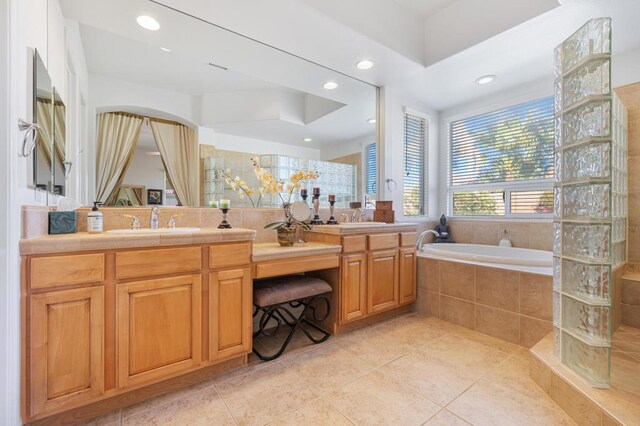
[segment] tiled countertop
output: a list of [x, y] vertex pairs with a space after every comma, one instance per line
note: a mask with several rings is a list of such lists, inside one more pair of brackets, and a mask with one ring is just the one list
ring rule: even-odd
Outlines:
[[340, 253], [342, 249], [342, 245], [336, 245], [313, 242], [307, 242], [305, 243], [297, 243], [290, 247], [283, 247], [276, 243], [262, 243], [254, 244], [253, 249], [253, 262], [288, 258], [309, 256], [323, 254], [329, 254]]
[[182, 245], [237, 241], [251, 241], [255, 239], [256, 230], [237, 228], [230, 229], [202, 228], [198, 231], [191, 233], [153, 234], [129, 235], [104, 233], [98, 234], [92, 234], [81, 232], [73, 234], [53, 235], [48, 235], [20, 241], [20, 255], [33, 255], [37, 254], [119, 249], [161, 246]]
[[315, 225], [310, 232], [336, 235], [369, 234], [393, 232], [415, 232], [418, 226], [416, 223], [408, 223], [378, 224], [363, 222], [355, 224], [321, 225]]

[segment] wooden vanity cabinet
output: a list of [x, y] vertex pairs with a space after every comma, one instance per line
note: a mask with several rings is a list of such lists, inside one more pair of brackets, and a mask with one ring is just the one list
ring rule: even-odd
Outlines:
[[339, 326], [359, 321], [377, 314], [416, 302], [416, 253], [415, 246], [417, 233], [412, 231], [408, 232], [384, 232], [380, 233], [347, 235], [324, 234], [313, 231], [307, 234], [307, 240], [342, 245], [340, 280], [337, 321]]
[[370, 252], [367, 256], [368, 263], [367, 302], [368, 313], [376, 313], [394, 308], [399, 305], [399, 263], [398, 259], [399, 255], [397, 249], [389, 249], [380, 251]]
[[417, 298], [417, 287], [416, 283], [417, 265], [417, 250], [414, 248], [401, 248], [399, 251], [399, 305], [407, 304], [415, 302]]
[[232, 356], [250, 352], [252, 347], [252, 289], [253, 285], [250, 268], [242, 268], [212, 272], [209, 277], [209, 304], [210, 308], [209, 325], [209, 356], [210, 360], [224, 359]]
[[186, 275], [175, 277], [125, 283], [117, 285], [116, 318], [118, 388], [123, 388], [155, 380], [196, 367], [200, 364], [201, 352], [201, 275]]
[[340, 322], [346, 323], [366, 316], [367, 312], [367, 258], [365, 253], [343, 255], [341, 262], [340, 314]]
[[244, 364], [251, 350], [252, 318], [251, 241], [187, 245], [168, 247], [26, 256], [23, 260], [23, 352], [24, 378], [23, 421], [31, 422], [76, 409], [107, 399], [113, 399], [113, 405], [102, 401], [100, 406], [114, 409], [140, 399], [144, 388], [178, 386], [184, 378], [218, 366]]
[[104, 290], [102, 286], [96, 286], [77, 289], [53, 291], [30, 296], [29, 370], [30, 374], [29, 401], [32, 413], [41, 413], [56, 410], [67, 405], [89, 400], [102, 394], [104, 390], [104, 315], [103, 311], [104, 299]]

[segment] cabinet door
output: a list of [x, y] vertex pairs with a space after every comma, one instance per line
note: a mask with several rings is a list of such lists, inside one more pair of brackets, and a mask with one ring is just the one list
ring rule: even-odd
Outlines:
[[400, 249], [399, 272], [400, 304], [406, 304], [414, 302], [416, 299], [416, 248], [407, 248], [405, 249]]
[[252, 344], [252, 282], [250, 268], [238, 269], [214, 272], [210, 274], [209, 305], [209, 360], [214, 360], [251, 352]]
[[398, 306], [399, 302], [398, 269], [398, 249], [388, 250], [372, 252], [368, 254], [368, 265], [367, 269], [368, 281], [367, 297], [368, 303], [368, 313], [374, 313], [390, 309]]
[[342, 324], [362, 317], [366, 314], [367, 277], [366, 274], [366, 254], [355, 254], [353, 255], [346, 255], [342, 257], [341, 280], [341, 308], [340, 317]]
[[177, 277], [121, 284], [117, 288], [117, 303], [116, 310], [118, 353], [118, 384], [120, 388], [134, 385], [144, 382], [162, 380], [168, 376], [199, 365], [201, 356], [201, 275], [189, 275]]
[[36, 415], [52, 411], [70, 404], [89, 399], [104, 393], [104, 363], [103, 359], [104, 323], [104, 288], [96, 286], [85, 288], [44, 293], [31, 296], [29, 332], [30, 386], [30, 407], [31, 415]]

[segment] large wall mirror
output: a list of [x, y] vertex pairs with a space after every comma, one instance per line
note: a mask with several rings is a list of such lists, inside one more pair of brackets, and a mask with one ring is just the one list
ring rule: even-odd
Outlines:
[[[347, 207], [354, 201], [365, 203], [375, 200], [377, 169], [377, 87], [158, 4], [144, 0], [61, 0], [66, 19], [78, 22], [89, 74], [89, 102], [95, 113], [95, 198], [111, 206], [160, 204], [165, 205], [202, 206], [213, 200], [225, 198], [240, 207], [278, 207], [281, 203], [276, 197], [248, 197], [227, 181], [238, 177], [250, 188], [258, 187], [252, 157], [277, 179], [287, 180], [297, 170], [317, 171], [319, 179], [302, 185], [322, 187], [321, 202], [330, 193], [336, 195], [337, 205]], [[136, 21], [136, 17], [152, 16], [160, 27], [155, 30], [144, 29]]]
[[59, 94], [53, 85], [44, 63], [38, 51], [34, 51], [33, 80], [33, 113], [34, 121], [38, 126], [38, 130], [35, 135], [36, 139], [33, 154], [33, 184], [35, 188], [60, 195], [64, 195], [68, 164], [65, 157], [66, 137], [66, 108]]

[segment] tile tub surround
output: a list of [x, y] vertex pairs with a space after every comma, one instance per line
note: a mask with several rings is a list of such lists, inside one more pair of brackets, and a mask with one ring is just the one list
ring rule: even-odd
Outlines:
[[514, 247], [523, 248], [528, 248], [547, 251], [552, 251], [552, 221], [537, 221], [507, 220], [503, 221], [495, 220], [476, 220], [470, 219], [452, 218], [447, 221], [451, 227], [452, 238], [458, 243], [463, 243], [493, 245], [498, 245], [499, 241], [503, 238], [505, 229], [507, 232], [507, 237], [512, 243]]
[[628, 110], [628, 118], [629, 122], [628, 131], [628, 200], [629, 210], [628, 225], [628, 262], [640, 262], [640, 217], [637, 213], [640, 208], [640, 83], [636, 83], [614, 89]]
[[439, 318], [470, 329], [499, 338], [526, 347], [531, 347], [552, 330], [553, 309], [552, 304], [552, 277], [490, 267], [418, 257], [417, 282], [418, 289], [417, 304], [418, 312]]
[[[264, 225], [273, 222], [284, 219], [284, 210], [280, 208], [232, 208], [228, 215], [228, 220], [234, 228], [241, 228], [252, 229], [256, 231], [255, 243], [277, 241], [276, 231], [264, 229]], [[190, 227], [215, 228], [222, 220], [222, 214], [219, 209], [182, 207], [160, 207], [160, 213], [159, 222], [161, 227], [166, 225], [167, 221], [172, 215], [181, 214], [177, 219], [177, 227]], [[150, 212], [150, 207], [109, 207], [99, 209], [103, 214], [104, 230], [130, 228], [131, 219], [121, 217], [125, 214], [138, 216], [143, 228], [149, 228]], [[28, 239], [38, 237], [47, 234], [48, 212], [54, 210], [54, 207], [32, 206], [22, 206], [22, 239]], [[78, 212], [78, 232], [86, 232], [86, 218], [89, 208], [80, 208]], [[329, 209], [320, 209], [321, 220], [327, 221], [330, 215]], [[351, 214], [352, 209], [336, 209], [336, 217], [343, 213]], [[365, 210], [365, 220], [370, 220], [372, 216], [372, 210]]]
[[637, 425], [640, 418], [640, 352], [624, 352], [618, 348], [633, 349], [640, 346], [640, 329], [622, 325], [613, 336], [611, 364], [611, 387], [607, 389], [598, 389], [588, 384], [579, 376], [561, 363], [560, 359], [553, 354], [553, 333], [547, 335], [531, 349], [530, 376], [560, 407], [580, 425]]
[[628, 270], [621, 276], [620, 307], [620, 319], [619, 323], [630, 326], [640, 328], [640, 272]]
[[107, 414], [90, 424], [134, 425], [139, 424], [189, 424], [193, 423], [224, 424], [326, 425], [375, 424], [476, 425], [498, 424], [521, 425], [573, 425], [577, 424], [529, 377], [529, 355], [527, 351], [513, 344], [436, 319], [413, 314], [348, 332], [317, 345], [309, 344], [307, 338], [295, 338], [283, 357], [268, 363], [260, 362], [251, 354], [248, 366], [221, 375], [198, 385]]

